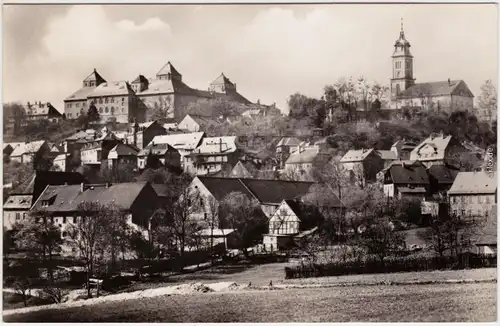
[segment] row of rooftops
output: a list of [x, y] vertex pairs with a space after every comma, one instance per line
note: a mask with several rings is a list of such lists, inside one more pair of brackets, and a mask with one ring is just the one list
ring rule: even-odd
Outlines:
[[[403, 140], [399, 140], [392, 145], [391, 150], [362, 149], [356, 150], [350, 150], [341, 158], [340, 162], [344, 163], [351, 162], [362, 162], [373, 153], [379, 156], [384, 160], [394, 160], [398, 159], [399, 153], [403, 151], [410, 152], [410, 156], [411, 160], [427, 161], [428, 160], [443, 160], [445, 157], [446, 149], [451, 145], [452, 139], [452, 135], [432, 134], [419, 144]], [[431, 149], [430, 153], [423, 153], [424, 149], [428, 148]]]
[[432, 177], [439, 184], [452, 186], [448, 191], [448, 195], [487, 194], [495, 194], [497, 187], [496, 173], [489, 174], [483, 171], [460, 172], [458, 168], [446, 165], [433, 165], [427, 168], [419, 161], [404, 160], [391, 162], [389, 166], [380, 172], [381, 175], [389, 175], [392, 183], [402, 185], [409, 185], [422, 186], [429, 185]]

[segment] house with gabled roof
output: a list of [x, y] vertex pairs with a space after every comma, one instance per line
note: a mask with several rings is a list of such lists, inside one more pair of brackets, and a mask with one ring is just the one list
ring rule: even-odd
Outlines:
[[276, 159], [278, 163], [278, 167], [281, 169], [285, 168], [285, 163], [291, 154], [292, 153], [297, 150], [299, 145], [301, 142], [298, 138], [294, 137], [283, 137], [278, 143], [276, 146]]
[[349, 150], [340, 160], [344, 170], [349, 177], [352, 183], [359, 185], [363, 185], [369, 182], [375, 181], [377, 173], [381, 171], [384, 167], [384, 161], [375, 149], [360, 149], [358, 150]]
[[140, 150], [135, 146], [131, 144], [123, 143], [119, 143], [109, 151], [107, 159], [107, 163], [109, 169], [117, 169], [120, 165], [124, 164], [137, 165], [137, 155]]
[[456, 214], [462, 216], [468, 216], [482, 218], [487, 217], [491, 212], [493, 205], [496, 205], [497, 201], [497, 177], [496, 173], [490, 173], [482, 172], [459, 172], [456, 177], [451, 187], [448, 192], [448, 195], [451, 211]]
[[198, 132], [194, 133], [184, 133], [172, 134], [156, 136], [153, 139], [148, 145], [152, 144], [156, 146], [160, 144], [167, 144], [176, 149], [179, 153], [181, 157], [181, 167], [185, 170], [190, 166], [185, 164], [189, 159], [186, 158], [189, 154], [195, 150], [200, 144], [205, 135], [205, 132]]
[[308, 178], [312, 178], [312, 172], [315, 168], [318, 169], [323, 167], [331, 158], [331, 156], [321, 151], [319, 146], [303, 144], [301, 143], [296, 151], [292, 152], [288, 158], [285, 163], [284, 173], [292, 173], [298, 176]]
[[26, 114], [26, 119], [31, 121], [44, 120], [56, 123], [63, 119], [63, 115], [49, 102], [36, 101], [33, 103], [29, 102], [23, 107]]
[[86, 141], [80, 152], [81, 159], [82, 165], [92, 166], [96, 168], [100, 168], [102, 163], [107, 160], [109, 152], [113, 148], [117, 145], [121, 143], [121, 140], [116, 137], [112, 132], [101, 133], [99, 136], [95, 135], [96, 138]]
[[[267, 217], [270, 217], [281, 203], [283, 199], [294, 199], [301, 198], [307, 194], [314, 183], [310, 182], [289, 181], [279, 180], [246, 179], [240, 178], [222, 178], [198, 176], [194, 178], [189, 187], [193, 191], [197, 191], [203, 199], [206, 206], [212, 198], [218, 203], [223, 200], [225, 196], [232, 192], [239, 192], [258, 201], [262, 210]], [[202, 219], [209, 218], [210, 210], [208, 207], [202, 207], [199, 213], [194, 215], [195, 218]]]
[[458, 155], [465, 151], [464, 147], [454, 138], [450, 135], [446, 136], [442, 134], [431, 134], [431, 135], [414, 148], [410, 155], [410, 160], [417, 160], [423, 163], [425, 166], [430, 167], [431, 165], [438, 164], [442, 165], [447, 163], [450, 164], [457, 164], [459, 158]]
[[391, 147], [391, 151], [395, 153], [397, 159], [400, 160], [409, 160], [410, 158], [410, 153], [417, 147], [417, 143], [407, 140], [403, 139], [395, 142]]
[[426, 168], [420, 161], [395, 161], [388, 167], [380, 172], [382, 176], [384, 193], [386, 197], [393, 198], [415, 198], [424, 199], [429, 193], [430, 183]]
[[[146, 182], [133, 182], [129, 183], [109, 184], [93, 184], [91, 185], [82, 183], [75, 185], [48, 185], [33, 205], [30, 211], [43, 211], [50, 216], [52, 223], [61, 228], [63, 238], [68, 236], [67, 232], [70, 225], [77, 222], [81, 218], [79, 214], [79, 205], [83, 203], [98, 203], [105, 206], [111, 205], [119, 209], [122, 213], [126, 214], [127, 223], [136, 230], [146, 235], [148, 230], [151, 217], [159, 206], [159, 202], [156, 192], [150, 184]], [[63, 253], [68, 254], [73, 254], [69, 247], [63, 248]]]
[[292, 248], [296, 241], [299, 241], [304, 233], [312, 234], [316, 231], [324, 218], [317, 207], [302, 202], [298, 200], [283, 200], [269, 220], [269, 233], [262, 236], [265, 250], [270, 252], [283, 250]]
[[22, 163], [34, 163], [35, 166], [46, 167], [50, 158], [50, 148], [46, 140], [42, 140], [29, 142], [19, 143], [10, 154], [10, 159], [17, 162]]
[[192, 114], [188, 114], [178, 123], [178, 129], [183, 130], [190, 132], [206, 131], [205, 127], [211, 124], [218, 124], [218, 122], [214, 119], [212, 117]]
[[451, 187], [457, 175], [460, 171], [457, 167], [450, 165], [444, 164], [446, 165], [433, 165], [427, 169], [429, 177], [430, 185], [430, 194], [440, 194], [445, 196], [447, 192]]
[[79, 184], [86, 181], [85, 180], [84, 176], [78, 173], [70, 172], [40, 171], [35, 171], [35, 173], [23, 182], [13, 188], [3, 207], [4, 225], [9, 228], [16, 222], [20, 222], [26, 216], [32, 205], [38, 198], [46, 187], [50, 185]]
[[162, 166], [166, 167], [171, 170], [175, 170], [176, 171], [181, 169], [181, 156], [178, 150], [171, 146], [167, 143], [163, 143], [157, 144], [151, 143], [137, 154], [137, 165], [140, 170], [148, 168], [158, 168]]
[[203, 138], [199, 146], [186, 156], [184, 162], [184, 170], [188, 173], [196, 175], [206, 175], [216, 173], [227, 169], [231, 169], [238, 161], [240, 154], [237, 144], [237, 136], [225, 136], [223, 137], [207, 137]]

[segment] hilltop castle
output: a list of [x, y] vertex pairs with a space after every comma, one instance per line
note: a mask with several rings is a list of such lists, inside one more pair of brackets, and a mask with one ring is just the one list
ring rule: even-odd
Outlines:
[[82, 87], [64, 100], [64, 112], [67, 119], [76, 119], [83, 113], [87, 112], [89, 107], [93, 105], [97, 108], [102, 123], [114, 118], [118, 123], [127, 123], [135, 120], [141, 122], [146, 120], [148, 110], [159, 106], [167, 112], [165, 118], [182, 118], [179, 110], [192, 102], [202, 99], [211, 99], [222, 98], [230, 101], [234, 101], [248, 105], [253, 103], [237, 92], [235, 83], [231, 82], [223, 73], [210, 84], [207, 91], [191, 88], [183, 82], [181, 75], [170, 62], [161, 68], [154, 78], [149, 79], [140, 74], [131, 84], [125, 81], [108, 82], [95, 70], [83, 80]]

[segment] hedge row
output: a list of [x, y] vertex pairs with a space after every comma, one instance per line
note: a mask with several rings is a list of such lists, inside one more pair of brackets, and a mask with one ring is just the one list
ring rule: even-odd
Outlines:
[[457, 256], [437, 257], [392, 257], [386, 258], [383, 262], [373, 258], [362, 261], [359, 260], [355, 261], [334, 263], [301, 265], [293, 267], [285, 267], [285, 278], [288, 279], [314, 277], [335, 276], [357, 274], [388, 273], [437, 270], [446, 269], [461, 269], [472, 268], [497, 267], [497, 259], [496, 255], [485, 255], [466, 253]]

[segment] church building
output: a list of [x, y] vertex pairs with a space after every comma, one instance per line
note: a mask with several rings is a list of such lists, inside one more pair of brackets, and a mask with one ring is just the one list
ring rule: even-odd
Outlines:
[[444, 110], [450, 112], [457, 110], [473, 110], [473, 105], [474, 95], [463, 80], [454, 80], [448, 79], [444, 81], [437, 81], [421, 83], [415, 83], [413, 70], [414, 58], [410, 51], [410, 42], [406, 39], [403, 27], [402, 21], [400, 35], [394, 45], [394, 51], [392, 57], [392, 76], [390, 84], [391, 100], [391, 109], [423, 109], [427, 110], [432, 109]]

